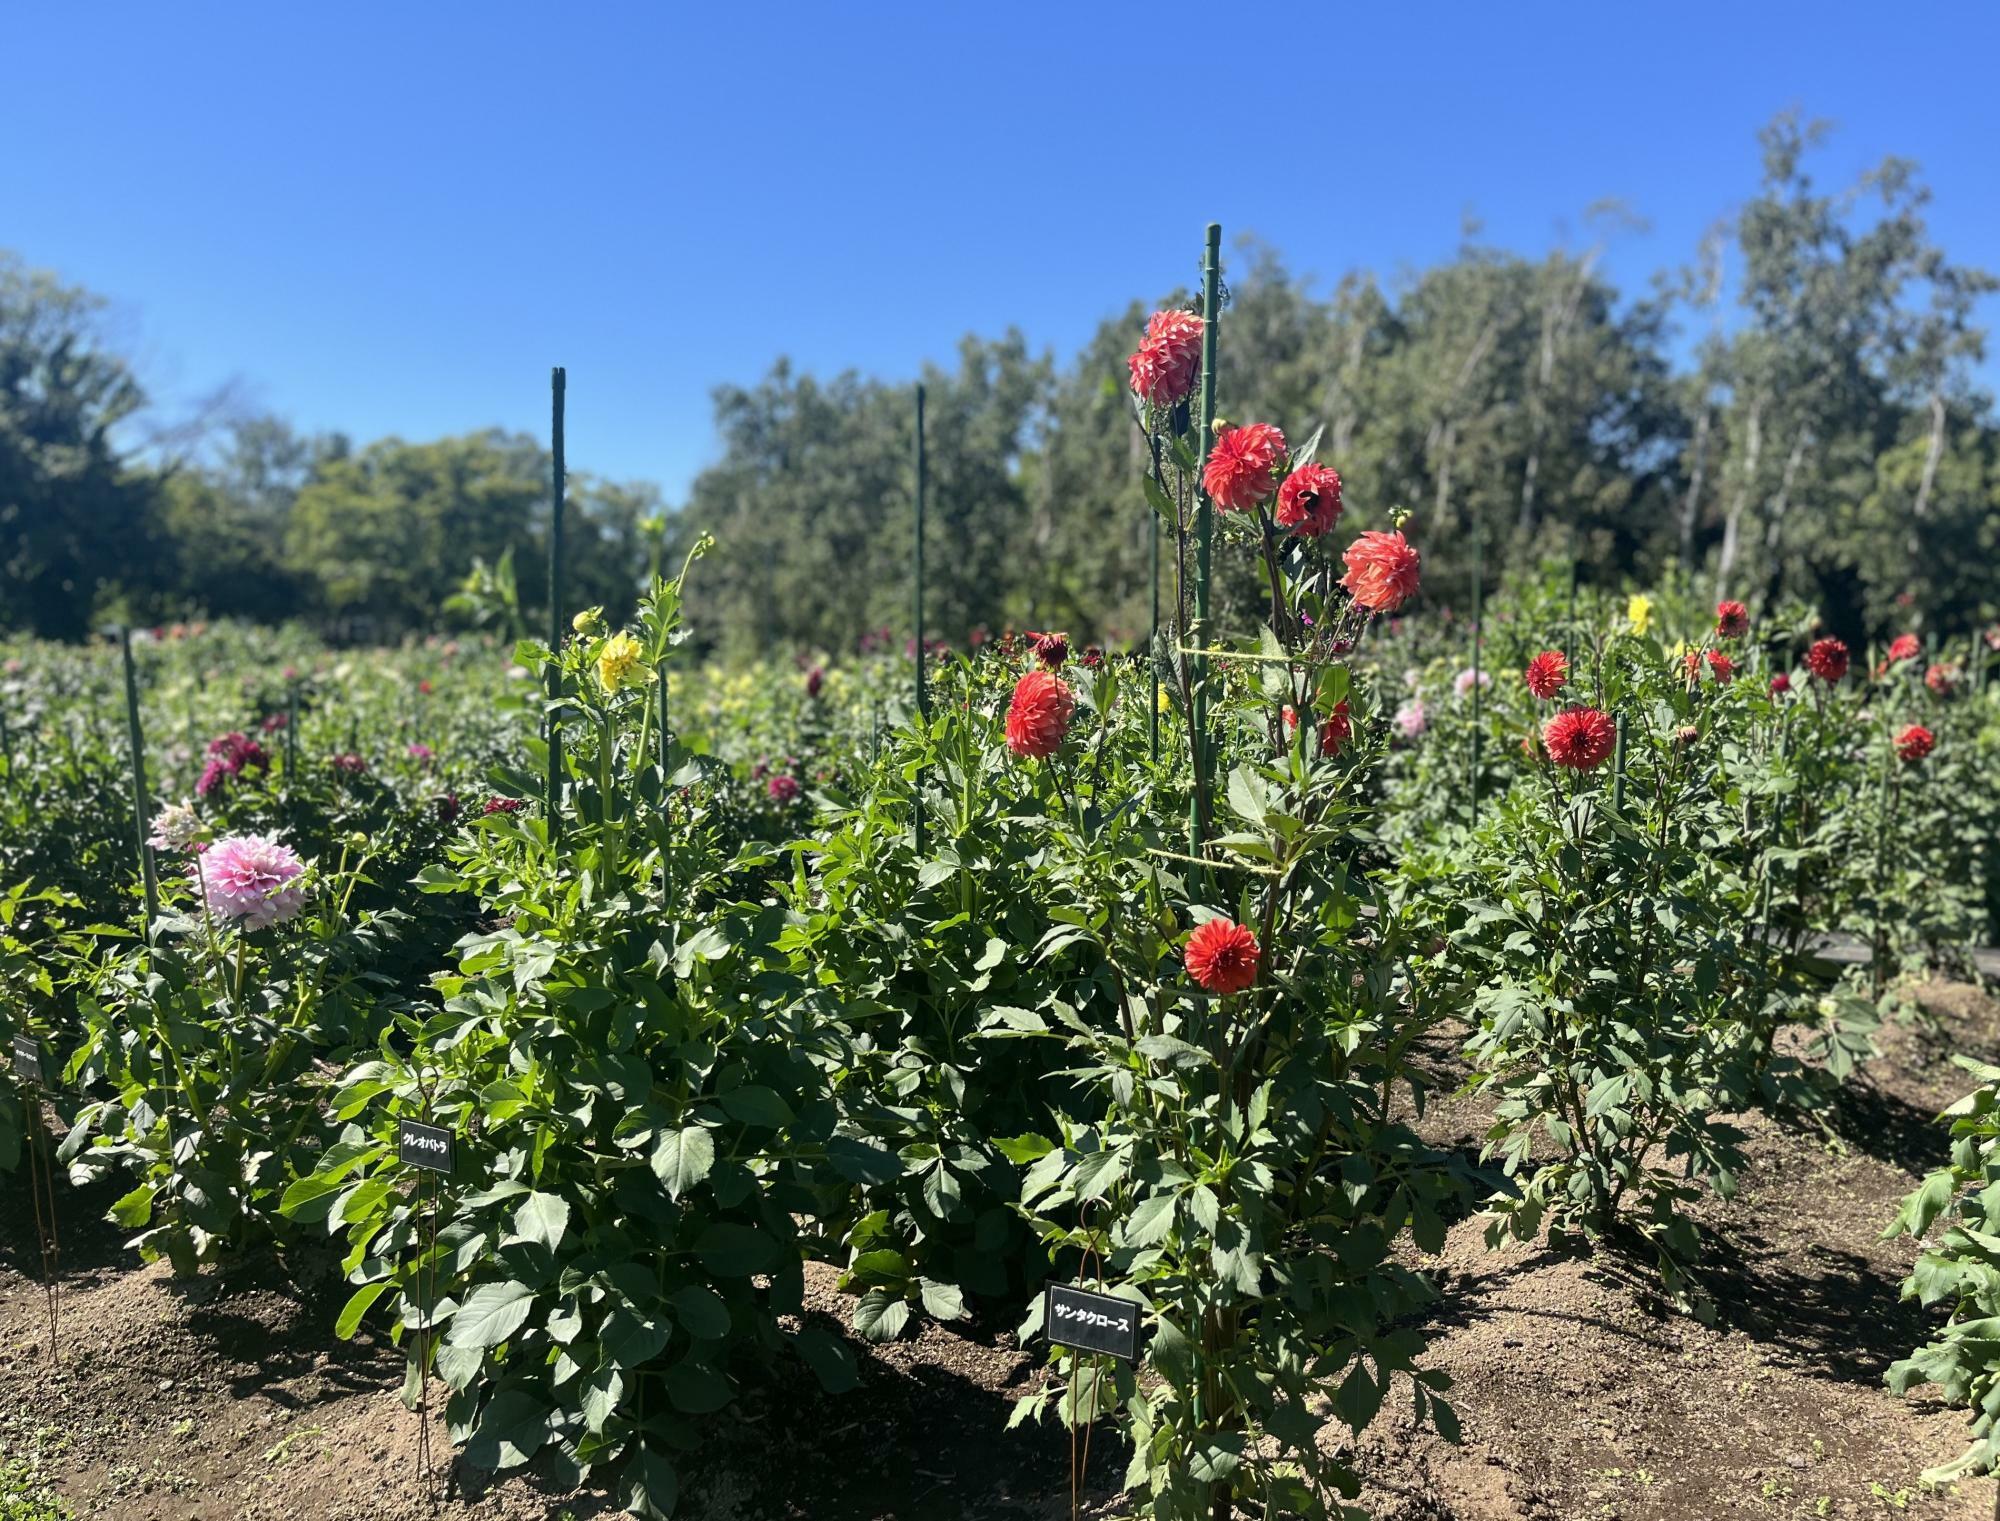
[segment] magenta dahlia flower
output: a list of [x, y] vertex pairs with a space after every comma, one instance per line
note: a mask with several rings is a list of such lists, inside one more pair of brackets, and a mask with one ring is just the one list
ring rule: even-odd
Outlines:
[[305, 903], [304, 862], [274, 835], [236, 835], [217, 840], [199, 855], [189, 871], [193, 884], [204, 896], [209, 913], [219, 919], [236, 922], [245, 930], [262, 929], [291, 919]]

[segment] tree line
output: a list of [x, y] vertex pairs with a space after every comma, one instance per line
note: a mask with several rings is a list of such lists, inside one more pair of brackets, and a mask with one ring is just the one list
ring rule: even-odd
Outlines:
[[[1453, 259], [1392, 283], [1356, 272], [1322, 295], [1256, 242], [1236, 247], [1219, 342], [1246, 420], [1325, 430], [1319, 457], [1342, 472], [1352, 527], [1410, 514], [1433, 600], [1467, 598], [1479, 539], [1489, 582], [1513, 567], [1574, 558], [1581, 580], [1612, 586], [1681, 566], [1753, 605], [1790, 592], [1818, 602], [1836, 627], [1861, 634], [1918, 619], [1951, 631], [2000, 614], [2000, 459], [1977, 309], [1996, 279], [1946, 257], [1926, 228], [1928, 192], [1911, 163], [1890, 158], [1849, 186], [1822, 190], [1810, 170], [1822, 128], [1787, 114], [1765, 128], [1757, 189], [1686, 262], [1628, 296], [1603, 269], [1622, 215], [1599, 207], [1586, 239], [1533, 258], [1468, 237]], [[147, 400], [128, 360], [101, 336], [95, 297], [0, 259], [0, 627], [75, 638], [106, 617], [301, 617], [352, 637], [388, 637], [494, 604], [503, 563], [521, 565], [518, 612], [533, 612], [546, 531], [549, 458], [540, 439], [497, 430], [422, 443], [302, 435], [275, 417], [236, 417], [191, 450], [132, 446]], [[626, 613], [648, 568], [707, 530], [719, 541], [689, 590], [702, 640], [731, 654], [844, 648], [873, 628], [907, 629], [913, 388], [849, 373], [822, 379], [780, 360], [756, 383], [713, 393], [721, 456], [671, 508], [655, 486], [572, 475], [569, 540], [574, 600]], [[1020, 332], [962, 340], [952, 363], [926, 366], [929, 490], [927, 623], [951, 640], [982, 627], [1055, 627], [1107, 643], [1144, 637], [1150, 617], [1148, 521], [1124, 363], [1151, 307], [1135, 300], [1065, 365], [1032, 351]], [[1249, 584], [1223, 588], [1223, 608], [1257, 606]]]

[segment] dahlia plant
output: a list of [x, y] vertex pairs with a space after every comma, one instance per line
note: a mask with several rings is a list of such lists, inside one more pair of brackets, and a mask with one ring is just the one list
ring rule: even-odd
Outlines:
[[1906, 1234], [1924, 1246], [1902, 1288], [1903, 1298], [1948, 1309], [1948, 1317], [1926, 1344], [1888, 1369], [1887, 1384], [1901, 1395], [1922, 1384], [1935, 1385], [1950, 1405], [1971, 1410], [1971, 1442], [1958, 1459], [1923, 1473], [1923, 1483], [1943, 1486], [1965, 1476], [2000, 1471], [2000, 1324], [2000, 1274], [1995, 1270], [1996, 1238], [2000, 1226], [2000, 1069], [1962, 1056], [1954, 1060], [1980, 1080], [1980, 1085], [1945, 1111], [1953, 1141], [1950, 1163], [1930, 1174], [1905, 1200], [1883, 1239]]
[[[1409, 927], [1370, 873], [1364, 784], [1385, 743], [1376, 695], [1353, 686], [1344, 660], [1374, 620], [1416, 593], [1419, 555], [1396, 531], [1363, 532], [1336, 557], [1324, 543], [1341, 512], [1338, 477], [1268, 424], [1220, 426], [1204, 461], [1188, 439], [1186, 411], [1142, 392], [1153, 466], [1146, 495], [1175, 532], [1176, 610], [1160, 659], [1190, 742], [1129, 799], [1092, 764], [1111, 717], [1100, 699], [1086, 723], [1057, 726], [1047, 691], [1024, 676], [1009, 736], [1016, 754], [1049, 776], [1044, 966], [1087, 949], [1095, 966], [1088, 1003], [1052, 993], [1014, 1016], [1015, 1034], [1061, 1041], [1082, 1093], [1064, 1101], [1053, 1128], [1005, 1140], [1006, 1156], [1026, 1169], [1021, 1207], [1058, 1263], [1145, 1307], [1143, 1363], [1131, 1370], [1052, 1350], [1051, 1382], [1020, 1404], [1017, 1420], [1055, 1411], [1072, 1424], [1110, 1414], [1134, 1445], [1125, 1484], [1145, 1516], [1223, 1518], [1244, 1504], [1274, 1515], [1343, 1515], [1359, 1481], [1317, 1438], [1325, 1399], [1356, 1432], [1368, 1426], [1396, 1377], [1411, 1378], [1417, 1416], [1452, 1429], [1442, 1375], [1417, 1369], [1422, 1337], [1399, 1322], [1429, 1289], [1390, 1254], [1405, 1227], [1432, 1248], [1442, 1243], [1441, 1199], [1454, 1187], [1447, 1166], [1390, 1114], [1409, 1044], [1437, 1011], [1408, 975]], [[1197, 492], [1221, 515], [1221, 537], [1261, 562], [1270, 597], [1257, 643], [1233, 650], [1200, 625], [1188, 565]], [[1191, 801], [1196, 822], [1192, 851], [1175, 826]], [[1043, 1331], [1038, 1304], [1023, 1335]]]
[[[658, 581], [633, 631], [585, 632], [555, 651], [523, 647], [523, 656], [561, 664], [564, 779], [555, 822], [523, 808], [483, 812], [425, 881], [434, 892], [475, 896], [488, 917], [460, 946], [456, 969], [433, 979], [443, 1007], [409, 1012], [374, 1057], [347, 1070], [331, 1103], [339, 1134], [282, 1200], [286, 1215], [345, 1237], [353, 1293], [340, 1324], [350, 1334], [379, 1304], [407, 1346], [411, 1402], [440, 1380], [448, 1430], [480, 1467], [508, 1469], [541, 1455], [566, 1479], [610, 1469], [634, 1513], [665, 1516], [676, 1504], [678, 1455], [695, 1445], [695, 1421], [732, 1400], [736, 1352], [792, 1345], [832, 1387], [852, 1381], [852, 1362], [833, 1336], [779, 1325], [802, 1309], [802, 1232], [830, 1178], [896, 1165], [894, 1158], [837, 1133], [829, 1079], [850, 1062], [843, 1033], [777, 948], [786, 912], [738, 889], [761, 881], [768, 854], [721, 850], [703, 766], [664, 731], [661, 670], [682, 638], [679, 580]], [[456, 1132], [459, 1173], [428, 1205], [397, 1158], [398, 1122], [406, 1117]]]

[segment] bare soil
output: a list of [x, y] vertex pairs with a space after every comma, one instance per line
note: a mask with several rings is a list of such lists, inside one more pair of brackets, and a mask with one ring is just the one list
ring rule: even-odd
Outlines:
[[[1934, 1114], [1970, 1084], [1948, 1053], [2000, 1057], [2000, 1006], [1975, 987], [1936, 982], [1916, 991], [1922, 1014], [1895, 1028], [1828, 1124], [1747, 1115], [1749, 1165], [1736, 1201], [1708, 1209], [1704, 1285], [1719, 1307], [1714, 1327], [1669, 1310], [1639, 1270], [1606, 1253], [1589, 1260], [1527, 1246], [1488, 1254], [1479, 1218], [1460, 1221], [1428, 1268], [1439, 1284], [1426, 1362], [1452, 1374], [1463, 1444], [1413, 1430], [1397, 1397], [1355, 1453], [1369, 1483], [1362, 1502], [1381, 1521], [1691, 1521], [1730, 1517], [1991, 1517], [1996, 1499], [1989, 1479], [1925, 1494], [1916, 1475], [1959, 1452], [1966, 1418], [1931, 1399], [1892, 1397], [1882, 1373], [1923, 1338], [1927, 1314], [1898, 1297], [1913, 1248], [1877, 1239], [1901, 1198], [1946, 1151]], [[606, 1493], [555, 1494], [518, 1475], [493, 1483], [457, 1464], [442, 1509], [430, 1509], [416, 1481], [420, 1421], [400, 1402], [401, 1353], [380, 1340], [336, 1341], [330, 1328], [343, 1293], [326, 1263], [261, 1261], [187, 1284], [134, 1262], [102, 1215], [110, 1196], [63, 1191], [60, 1358], [51, 1364], [32, 1215], [19, 1177], [0, 1198], [0, 1521], [115, 1518], [119, 1521], [520, 1521], [615, 1514]], [[859, 1350], [862, 1387], [830, 1399], [801, 1374], [751, 1381], [691, 1462], [680, 1513], [709, 1521], [1056, 1521], [1070, 1514], [1070, 1446], [1059, 1430], [1004, 1430], [1014, 1396], [1035, 1386], [1039, 1364], [1005, 1333], [929, 1326], [909, 1342]], [[1421, 1126], [1435, 1144], [1475, 1150], [1487, 1116], [1475, 1098], [1433, 1103]], [[1093, 1444], [1082, 1514], [1114, 1516], [1125, 1453], [1105, 1431]], [[809, 1312], [844, 1327], [849, 1306], [824, 1270], [809, 1273]], [[1448, 1046], [1431, 1056], [1440, 1081], [1455, 1082]], [[1330, 1446], [1353, 1440], [1336, 1424], [1323, 1437]]]

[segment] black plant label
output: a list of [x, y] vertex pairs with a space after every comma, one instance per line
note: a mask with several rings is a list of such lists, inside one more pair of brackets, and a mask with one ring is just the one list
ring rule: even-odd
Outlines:
[[1130, 1363], [1138, 1362], [1141, 1306], [1133, 1302], [1073, 1286], [1050, 1283], [1046, 1288], [1044, 1322], [1045, 1332], [1052, 1343], [1090, 1352], [1114, 1356]]
[[399, 1122], [398, 1150], [400, 1159], [404, 1164], [421, 1169], [449, 1174], [453, 1169], [453, 1136], [449, 1130], [402, 1118]]
[[45, 1081], [39, 1047], [31, 1037], [24, 1035], [15, 1035], [12, 1041], [12, 1059], [16, 1076], [22, 1081], [40, 1085]]

